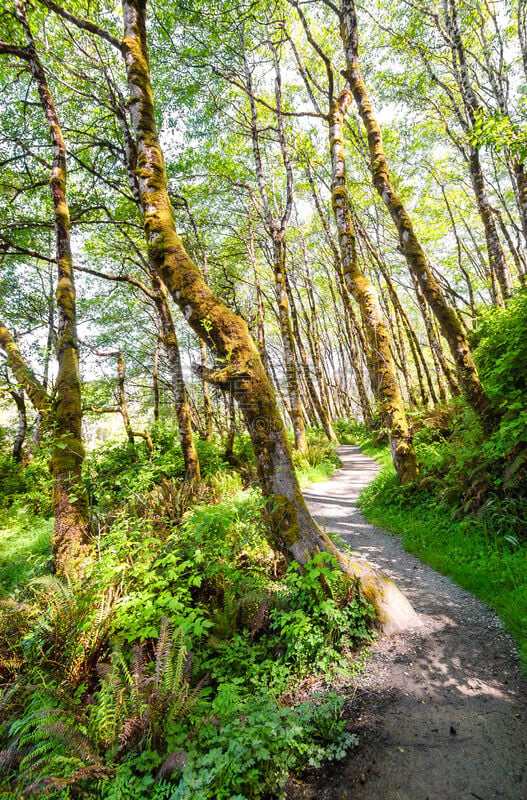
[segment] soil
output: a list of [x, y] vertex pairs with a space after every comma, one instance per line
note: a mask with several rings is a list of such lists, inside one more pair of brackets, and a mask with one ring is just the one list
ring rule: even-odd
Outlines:
[[341, 761], [332, 763], [325, 771], [288, 784], [289, 797], [307, 800], [517, 800], [527, 800], [527, 680], [520, 666], [514, 640], [506, 633], [497, 615], [479, 600], [405, 551], [399, 538], [367, 523], [356, 506], [358, 495], [377, 473], [379, 466], [353, 446], [339, 447], [342, 468], [327, 482], [310, 486], [304, 493], [310, 509], [321, 526], [340, 537], [356, 553], [383, 569], [401, 587], [421, 616], [422, 627], [375, 641], [364, 672], [347, 680], [340, 690], [347, 695], [348, 728], [359, 735], [359, 744]]

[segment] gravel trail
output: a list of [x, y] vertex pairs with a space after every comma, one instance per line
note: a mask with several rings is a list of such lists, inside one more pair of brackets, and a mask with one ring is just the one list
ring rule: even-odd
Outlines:
[[376, 462], [352, 446], [341, 446], [338, 451], [343, 466], [329, 481], [313, 485], [304, 491], [310, 510], [325, 529], [340, 536], [352, 550], [382, 568], [399, 584], [423, 618], [423, 627], [391, 637], [382, 637], [375, 643], [365, 673], [354, 681], [351, 728], [359, 734], [360, 744], [345, 760], [334, 765], [321, 784], [300, 796], [328, 800], [527, 800], [527, 681], [520, 668], [514, 641], [504, 630], [498, 617], [482, 602], [405, 551], [400, 539], [367, 523], [355, 504], [359, 495], [380, 469]]

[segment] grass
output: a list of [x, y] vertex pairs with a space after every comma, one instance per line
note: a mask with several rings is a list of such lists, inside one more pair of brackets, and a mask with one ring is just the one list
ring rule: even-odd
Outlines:
[[375, 447], [370, 438], [360, 441], [361, 452], [376, 458], [382, 467], [380, 473], [362, 493], [359, 502], [368, 521], [401, 536], [406, 550], [418, 556], [421, 560], [440, 572], [451, 577], [458, 585], [472, 592], [495, 610], [518, 642], [523, 662], [527, 667], [527, 544], [513, 547], [488, 531], [478, 519], [453, 520], [448, 506], [439, 503], [430, 492], [401, 487], [396, 477], [388, 447]]
[[301, 487], [304, 488], [314, 483], [323, 482], [329, 479], [334, 473], [339, 466], [330, 460], [324, 460], [316, 465], [305, 464], [300, 467], [297, 467], [296, 472]]
[[0, 595], [17, 594], [25, 588], [30, 580], [49, 571], [50, 561], [50, 544], [53, 525], [53, 519], [46, 519], [32, 514], [25, 508], [18, 505], [7, 510], [0, 511]]
[[298, 480], [302, 489], [313, 483], [327, 481], [341, 464], [334, 445], [327, 440], [324, 433], [319, 429], [308, 429], [307, 434], [309, 450], [304, 454], [293, 451], [293, 459]]

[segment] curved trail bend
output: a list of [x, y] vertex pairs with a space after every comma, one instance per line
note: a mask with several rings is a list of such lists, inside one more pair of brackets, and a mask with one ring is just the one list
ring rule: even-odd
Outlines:
[[493, 611], [469, 593], [404, 551], [401, 540], [367, 523], [355, 504], [360, 493], [378, 472], [380, 466], [353, 446], [341, 446], [338, 450], [342, 466], [330, 481], [310, 486], [304, 493], [312, 514], [325, 529], [340, 536], [352, 550], [383, 569], [403, 589], [423, 619], [424, 627], [375, 642], [365, 673], [354, 680], [353, 728], [360, 736], [360, 745], [344, 761], [335, 763], [316, 794], [304, 794], [317, 800], [522, 800], [527, 800], [527, 680], [521, 673], [514, 643]]

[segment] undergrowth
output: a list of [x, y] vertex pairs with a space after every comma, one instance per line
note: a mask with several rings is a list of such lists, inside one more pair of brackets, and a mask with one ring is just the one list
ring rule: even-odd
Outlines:
[[[179, 449], [165, 429], [155, 431], [156, 451], [151, 462], [139, 444], [133, 464], [126, 444], [91, 452], [87, 466], [87, 484], [96, 536], [98, 559], [81, 585], [68, 585], [49, 574], [49, 540], [52, 521], [30, 512], [22, 473], [13, 474], [2, 518], [0, 565], [2, 620], [0, 632], [0, 798], [12, 800], [20, 795], [66, 800], [88, 796], [102, 800], [221, 800], [266, 800], [283, 797], [287, 775], [340, 758], [358, 741], [343, 719], [344, 698], [330, 689], [293, 704], [294, 687], [310, 674], [325, 676], [325, 686], [345, 669], [349, 673], [352, 653], [372, 636], [373, 610], [364, 600], [357, 582], [342, 575], [330, 555], [320, 554], [301, 571], [295, 563], [288, 565], [270, 544], [263, 499], [254, 481], [254, 461], [246, 436], [235, 441], [236, 470], [224, 460], [219, 443], [198, 444], [204, 478], [200, 484], [187, 486], [180, 481]], [[310, 431], [310, 453], [296, 462], [304, 481], [330, 476], [339, 460], [318, 431]]]

